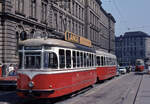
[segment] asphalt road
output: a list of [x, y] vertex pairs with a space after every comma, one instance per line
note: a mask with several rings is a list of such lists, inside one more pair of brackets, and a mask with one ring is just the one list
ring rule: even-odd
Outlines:
[[7, 91], [0, 90], [0, 104], [55, 104], [53, 103], [58, 104], [134, 104], [139, 86], [141, 81], [143, 77], [142, 74], [132, 73], [131, 73], [109, 80], [108, 80], [103, 83], [99, 83], [94, 85], [93, 88], [90, 87], [83, 90], [79, 92], [72, 95], [67, 96], [56, 99], [32, 100], [27, 99], [29, 100], [19, 98], [16, 94], [16, 91], [12, 90], [13, 91]]

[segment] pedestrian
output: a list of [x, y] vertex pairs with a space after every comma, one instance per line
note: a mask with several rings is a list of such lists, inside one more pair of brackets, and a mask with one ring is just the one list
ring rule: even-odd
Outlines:
[[10, 76], [14, 76], [15, 74], [15, 69], [13, 65], [14, 64], [10, 64], [8, 70], [8, 75]]

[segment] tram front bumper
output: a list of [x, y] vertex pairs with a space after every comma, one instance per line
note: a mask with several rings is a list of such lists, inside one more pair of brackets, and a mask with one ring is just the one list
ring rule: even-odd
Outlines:
[[43, 90], [33, 89], [17, 89], [18, 94], [19, 93], [22, 93], [26, 96], [39, 97], [43, 94], [53, 94], [54, 93], [54, 89]]

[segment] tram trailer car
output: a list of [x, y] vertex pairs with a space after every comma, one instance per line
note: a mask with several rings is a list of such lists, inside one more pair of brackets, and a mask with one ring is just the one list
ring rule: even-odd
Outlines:
[[144, 61], [141, 59], [136, 59], [136, 66], [135, 71], [139, 71], [140, 72], [144, 71]]
[[116, 56], [112, 54], [106, 52], [100, 51], [96, 51], [97, 58], [96, 56], [97, 64], [97, 69], [96, 67], [97, 77], [99, 81], [102, 81], [116, 76], [117, 68], [116, 69], [116, 64], [117, 60], [116, 62]]
[[95, 83], [96, 83], [97, 78], [95, 61], [96, 57], [95, 50], [92, 49], [85, 46], [80, 45], [61, 40], [55, 39], [29, 39], [20, 42], [19, 54], [20, 60], [20, 67], [18, 71], [17, 72], [17, 94], [21, 97], [27, 97], [31, 95], [36, 98], [52, 98], [62, 96], [77, 91], [94, 84]]

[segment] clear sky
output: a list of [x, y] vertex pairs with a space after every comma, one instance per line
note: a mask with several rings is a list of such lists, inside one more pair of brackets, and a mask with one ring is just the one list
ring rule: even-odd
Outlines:
[[115, 32], [116, 36], [122, 35], [126, 32], [133, 31], [142, 31], [148, 33], [150, 36], [150, 0], [101, 0], [102, 2], [102, 6], [106, 11], [111, 13], [114, 17], [116, 21], [115, 28]]

